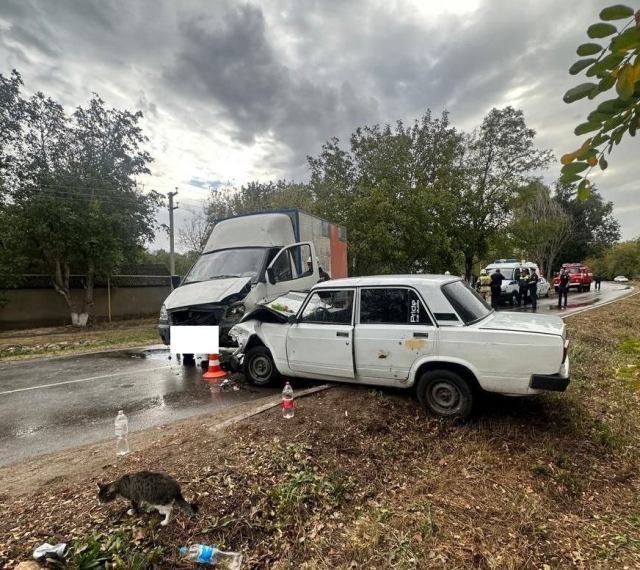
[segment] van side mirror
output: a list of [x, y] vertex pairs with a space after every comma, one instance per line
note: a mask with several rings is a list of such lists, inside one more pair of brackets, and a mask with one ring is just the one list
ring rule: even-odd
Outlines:
[[289, 315], [287, 320], [289, 324], [295, 324], [298, 322], [297, 317], [295, 314], [291, 314], [293, 315]]
[[270, 284], [275, 284], [276, 282], [273, 267], [268, 267], [267, 270], [267, 274], [268, 280]]

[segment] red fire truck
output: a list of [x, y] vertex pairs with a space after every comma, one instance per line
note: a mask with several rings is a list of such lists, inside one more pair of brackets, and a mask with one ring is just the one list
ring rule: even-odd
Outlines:
[[[566, 263], [562, 265], [562, 270], [567, 269], [570, 277], [569, 285], [569, 289], [574, 288], [579, 292], [584, 291], [589, 291], [593, 280], [593, 273], [591, 269], [580, 263]], [[559, 291], [559, 273], [554, 276], [553, 282], [556, 293]]]

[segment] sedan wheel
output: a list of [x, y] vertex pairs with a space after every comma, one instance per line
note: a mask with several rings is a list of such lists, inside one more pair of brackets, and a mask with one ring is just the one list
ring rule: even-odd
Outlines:
[[448, 418], [456, 418], [467, 419], [471, 414], [473, 406], [473, 393], [468, 383], [455, 373], [448, 370], [435, 370], [423, 374], [417, 384], [417, 396], [420, 403], [429, 412], [436, 416]]
[[248, 382], [253, 385], [263, 387], [271, 385], [279, 376], [279, 374], [268, 349], [263, 346], [255, 346], [247, 352], [244, 359], [243, 370], [245, 376]]

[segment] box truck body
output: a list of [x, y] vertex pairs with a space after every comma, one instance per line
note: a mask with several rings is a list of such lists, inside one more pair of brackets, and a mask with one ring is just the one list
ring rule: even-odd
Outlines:
[[220, 349], [233, 346], [227, 331], [259, 302], [268, 302], [285, 293], [294, 290], [307, 290], [321, 280], [326, 271], [333, 278], [347, 277], [347, 237], [345, 228], [298, 209], [289, 209], [243, 215], [217, 220], [199, 258], [179, 285], [167, 298], [162, 306], [158, 328], [163, 342], [170, 345], [170, 325], [192, 326], [203, 325], [220, 327]]

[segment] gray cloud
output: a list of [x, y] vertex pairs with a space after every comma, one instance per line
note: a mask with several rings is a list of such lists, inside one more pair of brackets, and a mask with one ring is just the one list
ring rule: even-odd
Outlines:
[[[582, 102], [569, 106], [561, 101], [565, 90], [581, 81], [566, 72], [576, 58], [575, 49], [603, 6], [602, 0], [515, 2], [511, 0], [481, 0], [474, 9], [461, 14], [445, 11], [433, 17], [417, 7], [433, 8], [436, 4], [409, 0], [280, 0], [246, 3], [229, 0], [112, 0], [2, 0], [0, 7], [0, 72], [6, 75], [14, 65], [23, 74], [28, 90], [40, 89], [68, 106], [84, 105], [95, 90], [111, 105], [144, 110], [145, 128], [157, 160], [155, 171], [171, 178], [183, 156], [193, 157], [200, 170], [181, 177], [182, 181], [227, 179], [230, 171], [218, 172], [210, 164], [225, 162], [228, 152], [248, 151], [254, 161], [232, 176], [261, 175], [306, 179], [306, 154], [316, 155], [325, 141], [336, 135], [346, 144], [348, 136], [358, 125], [416, 120], [429, 108], [436, 114], [449, 109], [453, 125], [466, 130], [478, 126], [490, 108], [511, 103], [524, 110], [527, 123], [538, 131], [538, 144], [561, 155], [580, 144], [572, 129], [583, 120], [592, 102]], [[634, 179], [624, 146], [636, 143], [632, 138], [619, 147], [606, 175], [596, 180], [603, 195], [619, 207], [624, 237], [632, 237], [637, 192], [628, 181]], [[559, 173], [558, 163], [544, 177], [551, 182]]]

